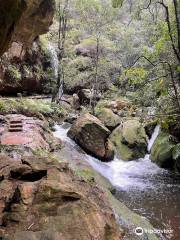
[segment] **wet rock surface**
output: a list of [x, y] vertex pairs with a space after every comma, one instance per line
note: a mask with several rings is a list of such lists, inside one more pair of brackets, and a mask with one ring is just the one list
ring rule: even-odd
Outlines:
[[154, 162], [159, 166], [163, 168], [172, 169], [176, 166], [173, 165], [176, 165], [175, 161], [173, 158], [173, 151], [175, 147], [176, 142], [174, 141], [172, 136], [165, 132], [161, 131], [154, 144], [152, 147], [151, 152], [150, 159]]
[[105, 193], [95, 185], [91, 185], [75, 175], [65, 162], [60, 163], [48, 158], [26, 157], [20, 161], [16, 161], [4, 155], [0, 155], [0, 175], [4, 177], [0, 182], [0, 236], [3, 238], [18, 240], [23, 239], [44, 239], [44, 237], [53, 240], [62, 239], [69, 240], [73, 239], [80, 240], [96, 239], [103, 240], [118, 240], [123, 238], [116, 221], [113, 211], [110, 206]]
[[104, 126], [100, 120], [93, 116], [89, 114], [85, 114], [81, 116], [77, 119], [77, 120], [72, 126], [68, 133], [68, 136], [76, 142], [86, 151], [100, 159], [104, 161], [108, 161], [113, 159], [114, 155], [114, 149], [110, 141], [108, 141], [108, 136], [110, 135], [110, 131]]

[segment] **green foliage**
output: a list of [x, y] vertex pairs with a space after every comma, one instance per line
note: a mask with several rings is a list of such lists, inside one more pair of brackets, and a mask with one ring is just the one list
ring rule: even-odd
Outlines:
[[54, 154], [52, 153], [47, 150], [43, 149], [44, 150], [40, 149], [36, 149], [38, 150], [34, 150], [33, 153], [35, 156], [39, 157], [48, 158], [54, 161], [55, 162], [60, 162], [59, 158]]
[[140, 84], [141, 83], [147, 78], [148, 72], [148, 71], [141, 67], [133, 67], [131, 68], [130, 68], [126, 70], [125, 69], [123, 73], [120, 77], [120, 81], [124, 79], [128, 79], [128, 81], [131, 86]]
[[21, 73], [19, 69], [14, 65], [9, 65], [6, 70], [6, 77], [8, 81], [9, 82], [16, 83], [20, 81], [21, 79]]
[[49, 43], [47, 37], [46, 39], [46, 35], [41, 35], [39, 38], [41, 49], [46, 53], [48, 50], [48, 45]]
[[178, 144], [174, 147], [173, 152], [173, 159], [175, 160], [180, 159], [180, 144]]
[[0, 114], [5, 114], [16, 113], [23, 114], [29, 116], [34, 116], [39, 118], [42, 119], [45, 117], [55, 118], [62, 117], [67, 114], [67, 110], [65, 108], [58, 104], [53, 103], [52, 105], [51, 102], [47, 102], [43, 100], [38, 100], [22, 98], [18, 99], [10, 99], [12, 98], [5, 100], [0, 100]]
[[94, 182], [95, 180], [95, 173], [89, 168], [85, 168], [83, 169], [75, 169], [74, 171], [77, 176], [88, 182]]
[[118, 7], [122, 6], [123, 2], [123, 0], [112, 0], [112, 5], [114, 8], [118, 8]]
[[179, 72], [180, 72], [180, 66], [177, 66], [176, 71]]

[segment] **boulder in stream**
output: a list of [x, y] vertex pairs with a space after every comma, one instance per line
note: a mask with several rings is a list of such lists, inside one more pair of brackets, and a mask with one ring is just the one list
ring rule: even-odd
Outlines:
[[122, 160], [131, 160], [140, 158], [144, 156], [147, 150], [147, 145], [148, 139], [144, 128], [138, 119], [129, 119], [131, 120], [126, 120], [118, 127], [113, 131], [109, 138], [113, 143], [116, 147], [117, 153]]
[[153, 145], [151, 150], [151, 154], [150, 157], [152, 161], [156, 163], [159, 167], [166, 168], [170, 168], [170, 169], [174, 168], [173, 152], [174, 146], [175, 148], [175, 143], [172, 139], [172, 136], [165, 132], [161, 131], [159, 135]]
[[89, 114], [85, 114], [80, 117], [77, 120], [72, 126], [70, 130], [68, 132], [68, 136], [72, 139], [79, 145], [88, 153], [94, 156], [103, 161], [109, 161], [113, 159], [114, 155], [114, 150], [113, 146], [109, 140], [108, 139], [110, 132], [102, 123], [100, 120], [93, 116]]
[[110, 109], [106, 108], [99, 108], [101, 109], [96, 108], [95, 110], [95, 114], [104, 124], [107, 128], [111, 130], [115, 129], [119, 124], [120, 126], [121, 120], [121, 118], [117, 115]]

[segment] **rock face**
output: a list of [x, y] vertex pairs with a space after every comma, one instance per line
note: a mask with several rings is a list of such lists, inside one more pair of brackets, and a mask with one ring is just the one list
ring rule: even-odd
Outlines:
[[[2, 56], [2, 60], [0, 64], [0, 94], [4, 95], [8, 94], [27, 93], [49, 93], [49, 89], [51, 85], [51, 79], [53, 75], [53, 71], [50, 71], [51, 67], [51, 62], [52, 58], [50, 50], [47, 43], [46, 46], [42, 46], [41, 40], [38, 39], [34, 42], [32, 47], [22, 51], [22, 44], [18, 43], [13, 43], [10, 49]], [[49, 84], [49, 87], [45, 86]]]
[[132, 160], [140, 158], [144, 156], [147, 150], [147, 141], [148, 139], [146, 135], [144, 127], [141, 124], [138, 120], [127, 120], [125, 121], [118, 127], [113, 131], [109, 138], [116, 148], [119, 156], [122, 160]]
[[154, 162], [159, 166], [163, 168], [172, 168], [174, 167], [173, 152], [173, 148], [175, 147], [175, 143], [171, 140], [171, 136], [168, 134], [164, 132], [161, 132], [157, 138], [151, 150], [151, 155], [150, 157], [153, 162]]
[[19, 42], [26, 46], [30, 45], [34, 41], [36, 37], [47, 32], [49, 27], [52, 23], [53, 18], [55, 9], [55, 0], [8, 0], [6, 1], [0, 0], [0, 41], [0, 56], [6, 51], [12, 42]]
[[106, 127], [111, 130], [115, 129], [119, 124], [120, 126], [121, 120], [121, 119], [118, 115], [114, 114], [112, 110], [107, 108], [104, 108], [100, 109], [96, 109], [95, 112], [96, 117], [101, 120]]
[[[51, 69], [50, 57], [47, 52], [43, 51], [38, 42], [39, 35], [46, 33], [52, 23], [55, 10], [55, 0], [8, 0], [6, 1], [0, 0], [0, 56], [3, 55], [0, 64], [0, 94], [15, 94], [21, 92], [31, 92], [42, 93], [44, 89], [44, 85], [47, 84], [47, 78], [50, 83], [50, 73], [48, 69]], [[6, 53], [2, 54], [6, 51]]]
[[22, 240], [26, 239], [33, 240], [48, 239], [55, 240], [59, 239], [70, 240], [88, 240], [92, 239], [107, 240], [119, 240], [123, 238], [116, 222], [114, 214], [108, 202], [106, 194], [96, 186], [88, 184], [80, 178], [74, 175], [66, 163], [59, 163], [53, 160], [46, 158], [42, 158], [28, 157], [21, 160], [23, 161], [15, 161], [1, 154], [0, 159], [0, 174], [1, 178], [0, 185], [0, 235], [2, 239], [17, 240]]
[[78, 144], [87, 152], [96, 157], [104, 161], [108, 161], [113, 159], [114, 155], [114, 150], [112, 145], [110, 141], [108, 141], [108, 136], [110, 135], [110, 131], [102, 124], [100, 120], [93, 116], [89, 114], [85, 114], [80, 117], [77, 120], [72, 126], [68, 133], [68, 136], [72, 139]]
[[1, 0], [0, 3], [0, 56], [7, 50], [12, 39], [12, 37], [14, 30], [15, 23], [17, 23], [17, 22], [21, 16], [23, 11], [25, 10], [25, 6], [24, 1], [12, 0], [5, 1]]

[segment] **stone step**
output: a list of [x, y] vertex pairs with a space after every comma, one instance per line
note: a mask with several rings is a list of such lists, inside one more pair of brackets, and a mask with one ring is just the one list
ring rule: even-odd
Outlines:
[[9, 126], [13, 126], [11, 127], [18, 126], [23, 126], [23, 124], [21, 123], [10, 123]]
[[9, 125], [9, 128], [22, 128], [24, 126], [21, 124], [13, 124]]
[[23, 128], [9, 128], [8, 131], [11, 132], [22, 132], [23, 130]]
[[11, 120], [10, 119], [9, 124], [22, 124], [22, 120]]

